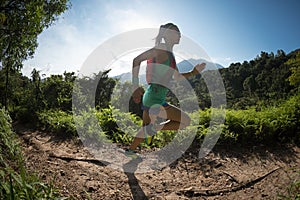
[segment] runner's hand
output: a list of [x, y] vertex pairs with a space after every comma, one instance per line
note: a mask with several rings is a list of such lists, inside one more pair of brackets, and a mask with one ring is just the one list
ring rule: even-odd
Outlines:
[[141, 102], [141, 98], [144, 92], [144, 90], [140, 87], [133, 87], [133, 92], [132, 97], [134, 102], [137, 104]]
[[202, 64], [197, 64], [194, 68], [194, 72], [196, 70], [195, 74], [198, 73], [196, 74], [200, 73], [205, 69], [206, 63], [200, 63]]

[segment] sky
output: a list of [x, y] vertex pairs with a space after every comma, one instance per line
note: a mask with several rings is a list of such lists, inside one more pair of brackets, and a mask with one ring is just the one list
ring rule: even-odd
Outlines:
[[[33, 57], [24, 62], [22, 71], [24, 75], [29, 76], [34, 67], [43, 74], [61, 74], [65, 71], [70, 72], [79, 72], [83, 64], [91, 53], [104, 42], [115, 36], [132, 30], [148, 28], [157, 28], [161, 25], [170, 22], [176, 24], [184, 36], [194, 41], [203, 48], [212, 61], [227, 67], [232, 63], [249, 61], [257, 57], [262, 51], [276, 53], [279, 49], [288, 53], [300, 47], [300, 1], [294, 0], [171, 0], [71, 0], [71, 7], [50, 27], [42, 32], [38, 38], [39, 45]], [[131, 70], [131, 60], [125, 59], [125, 65]]]

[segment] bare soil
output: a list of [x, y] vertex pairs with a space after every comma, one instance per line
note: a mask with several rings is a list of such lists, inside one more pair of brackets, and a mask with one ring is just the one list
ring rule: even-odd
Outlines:
[[[164, 199], [168, 200], [185, 199], [279, 199], [281, 195], [289, 196], [289, 186], [294, 182], [300, 180], [300, 147], [291, 144], [279, 145], [250, 145], [246, 146], [230, 145], [216, 145], [212, 151], [204, 158], [198, 159], [199, 144], [193, 144], [183, 156], [164, 168], [143, 173], [128, 173], [112, 168], [108, 163], [97, 160], [86, 150], [79, 140], [62, 137], [58, 135], [29, 129], [17, 126], [16, 131], [20, 137], [26, 166], [30, 171], [36, 173], [43, 181], [54, 184], [62, 196], [72, 199], [144, 199]], [[138, 165], [138, 161], [127, 161], [134, 162]]]

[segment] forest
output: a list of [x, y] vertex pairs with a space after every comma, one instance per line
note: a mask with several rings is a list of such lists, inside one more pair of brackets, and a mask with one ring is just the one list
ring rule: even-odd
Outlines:
[[[246, 137], [263, 140], [292, 140], [299, 143], [299, 115], [298, 111], [299, 89], [299, 74], [300, 50], [296, 50], [287, 54], [280, 49], [276, 54], [263, 52], [254, 59], [240, 63], [233, 63], [227, 68], [223, 68], [219, 70], [223, 80], [226, 92], [227, 108], [227, 113], [224, 131], [237, 139]], [[76, 137], [76, 129], [72, 117], [72, 95], [79, 94], [88, 94], [92, 93], [90, 85], [96, 86], [95, 100], [87, 95], [82, 95], [76, 99], [78, 104], [83, 104], [87, 102], [95, 102], [94, 108], [99, 114], [109, 112], [104, 115], [108, 119], [101, 119], [103, 130], [107, 136], [123, 134], [116, 123], [111, 114], [113, 108], [122, 114], [122, 110], [113, 107], [112, 104], [124, 108], [129, 107], [132, 115], [141, 116], [140, 105], [136, 105], [131, 100], [129, 105], [121, 100], [126, 96], [131, 96], [131, 86], [129, 82], [121, 83], [116, 79], [108, 76], [109, 70], [100, 72], [92, 77], [86, 77], [80, 78], [76, 77], [75, 72], [66, 72], [61, 75], [52, 75], [43, 79], [40, 72], [34, 69], [29, 77], [23, 76], [20, 70], [10, 70], [8, 74], [9, 67], [5, 67], [0, 71], [1, 81], [0, 89], [2, 94], [0, 103], [9, 113], [14, 122], [28, 123], [37, 128], [42, 128], [51, 131], [63, 132]], [[200, 109], [197, 114], [201, 119], [208, 118], [198, 125], [206, 128], [209, 123], [209, 116], [211, 103], [205, 82], [200, 76], [189, 80], [198, 98]], [[178, 104], [176, 97], [171, 92], [168, 96], [168, 100], [174, 104]], [[118, 88], [113, 92], [118, 83]], [[81, 84], [73, 84], [78, 81]], [[126, 142], [131, 140], [127, 137]]]
[[[90, 126], [83, 135], [88, 138], [109, 138], [112, 142], [124, 145], [130, 144], [133, 137], [123, 132], [116, 120], [121, 120], [126, 124], [130, 123], [141, 124], [141, 111], [140, 106], [130, 101], [129, 105], [122, 101], [122, 97], [131, 95], [131, 82], [120, 83], [118, 79], [109, 76], [109, 71], [100, 71], [92, 77], [79, 77], [73, 72], [66, 71], [62, 74], [51, 75], [45, 78], [40, 71], [34, 69], [29, 77], [24, 76], [21, 71], [23, 61], [32, 57], [37, 45], [37, 35], [54, 23], [58, 16], [68, 8], [68, 1], [46, 1], [39, 0], [22, 3], [15, 1], [2, 1], [0, 5], [1, 42], [0, 65], [0, 99], [0, 119], [1, 123], [0, 132], [0, 197], [7, 199], [16, 199], [21, 196], [25, 199], [42, 198], [53, 199], [59, 195], [53, 185], [41, 183], [38, 176], [26, 172], [14, 128], [15, 124], [28, 126], [32, 129], [59, 134], [67, 138], [78, 138], [76, 126], [74, 122], [72, 104], [76, 95], [76, 103], [84, 107], [85, 102], [95, 102], [95, 106], [85, 108], [81, 112], [82, 118], [77, 122], [83, 126], [87, 124]], [[218, 144], [242, 144], [249, 145], [258, 143], [267, 145], [279, 143], [300, 144], [300, 48], [290, 52], [279, 50], [275, 52], [258, 52], [257, 58], [241, 63], [233, 63], [229, 66], [218, 70], [224, 82], [226, 94], [226, 118], [222, 128], [222, 133]], [[196, 140], [201, 142], [207, 133], [211, 117], [211, 98], [204, 81], [200, 75], [188, 80], [192, 86], [197, 96], [200, 109], [189, 114], [193, 120], [197, 119], [200, 124], [193, 124], [197, 129]], [[171, 131], [165, 131], [157, 134], [151, 147], [160, 148], [169, 143], [174, 137], [176, 133]], [[102, 131], [95, 134], [93, 124], [86, 123], [92, 114], [96, 115]], [[300, 198], [299, 190], [300, 184], [299, 180], [292, 185], [295, 191], [290, 196]], [[172, 103], [180, 106], [174, 94], [170, 93], [167, 98]], [[93, 93], [89, 85], [97, 86], [94, 98], [82, 94]], [[120, 108], [129, 106], [129, 113], [112, 106], [120, 104]], [[119, 88], [112, 97], [112, 95], [117, 84]], [[132, 127], [126, 127], [132, 131], [137, 131]], [[189, 97], [185, 100], [189, 102]], [[141, 144], [148, 148], [146, 144]]]

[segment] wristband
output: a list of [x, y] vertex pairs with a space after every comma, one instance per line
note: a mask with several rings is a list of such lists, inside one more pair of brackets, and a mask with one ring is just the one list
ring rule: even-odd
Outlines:
[[139, 85], [139, 78], [137, 77], [132, 77], [132, 84], [135, 85]]

